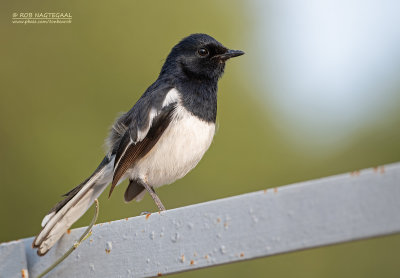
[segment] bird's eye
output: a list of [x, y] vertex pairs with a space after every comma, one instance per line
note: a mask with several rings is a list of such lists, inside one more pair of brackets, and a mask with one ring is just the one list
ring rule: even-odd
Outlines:
[[200, 50], [199, 48], [197, 52], [200, 56], [204, 57], [208, 55], [209, 53], [209, 51], [205, 48], [200, 48]]

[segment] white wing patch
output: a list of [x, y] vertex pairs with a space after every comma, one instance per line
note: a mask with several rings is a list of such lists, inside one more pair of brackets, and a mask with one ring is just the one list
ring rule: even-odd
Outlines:
[[[138, 129], [137, 137], [137, 141], [142, 141], [146, 136], [152, 125], [154, 118], [158, 115], [159, 111], [156, 110], [158, 109], [153, 108], [150, 110], [149, 119], [149, 123], [148, 125], [144, 130]], [[162, 107], [162, 108], [167, 106], [172, 103], [176, 102], [180, 102], [180, 96], [178, 90], [174, 88], [172, 88], [167, 94], [163, 102]]]
[[137, 136], [137, 141], [142, 141], [146, 136], [148, 132], [151, 127], [153, 119], [158, 115], [158, 113], [157, 109], [153, 108], [151, 108], [149, 115], [149, 123], [147, 127], [143, 130], [142, 131], [139, 127], [138, 129]]
[[130, 140], [129, 142], [126, 146], [123, 152], [119, 158], [117, 162], [116, 160], [115, 167], [113, 168], [116, 168], [119, 164], [121, 160], [124, 156], [130, 145], [134, 143], [131, 137], [130, 136]]
[[162, 107], [168, 106], [170, 104], [174, 102], [178, 102], [180, 101], [180, 97], [179, 93], [177, 89], [173, 88], [167, 94], [162, 105]]

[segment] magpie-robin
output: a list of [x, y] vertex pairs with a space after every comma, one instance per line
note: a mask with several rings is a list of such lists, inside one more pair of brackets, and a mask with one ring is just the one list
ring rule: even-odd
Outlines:
[[115, 186], [128, 178], [129, 183], [124, 196], [126, 202], [133, 200], [140, 201], [148, 191], [160, 210], [166, 210], [153, 189], [171, 183], [184, 176], [195, 167], [211, 144], [214, 135], [217, 110], [217, 82], [224, 72], [225, 62], [232, 57], [243, 55], [242, 51], [228, 49], [209, 35], [203, 34], [191, 34], [173, 47], [162, 68], [158, 78], [144, 93], [131, 109], [116, 120], [111, 129], [107, 143], [109, 151], [101, 163], [90, 177], [66, 194], [64, 199], [54, 206], [42, 221], [42, 229], [33, 242], [33, 247], [38, 248], [37, 255], [44, 255], [67, 230], [70, 226], [82, 216], [111, 182], [110, 196]]

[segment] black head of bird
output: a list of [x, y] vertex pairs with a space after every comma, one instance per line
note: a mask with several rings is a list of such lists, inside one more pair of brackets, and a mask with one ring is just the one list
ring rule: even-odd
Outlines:
[[192, 34], [182, 40], [172, 48], [161, 71], [161, 75], [171, 75], [181, 77], [179, 78], [185, 77], [189, 79], [205, 80], [209, 79], [210, 80], [217, 81], [222, 75], [224, 71], [226, 61], [233, 57], [239, 56], [244, 54], [244, 52], [239, 50], [231, 50], [227, 48], [210, 36], [205, 34]]

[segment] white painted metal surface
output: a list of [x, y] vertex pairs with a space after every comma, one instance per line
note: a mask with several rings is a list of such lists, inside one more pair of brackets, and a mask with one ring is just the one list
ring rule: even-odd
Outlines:
[[[148, 277], [188, 270], [304, 249], [400, 232], [400, 163], [381, 167], [270, 189], [175, 209], [164, 212], [96, 225], [93, 229], [93, 235], [87, 240], [59, 266], [46, 277]], [[83, 232], [83, 227], [66, 234], [56, 246], [44, 257], [38, 257], [31, 247], [32, 238], [24, 239], [26, 259], [30, 277], [33, 278], [63, 254]], [[6, 277], [19, 277], [22, 266], [8, 267], [9, 260], [3, 260], [5, 249], [4, 244], [0, 246], [0, 270], [16, 270]], [[24, 256], [23, 251], [12, 256]]]
[[27, 262], [25, 254], [25, 242], [21, 240], [0, 244], [0, 278], [28, 278]]

